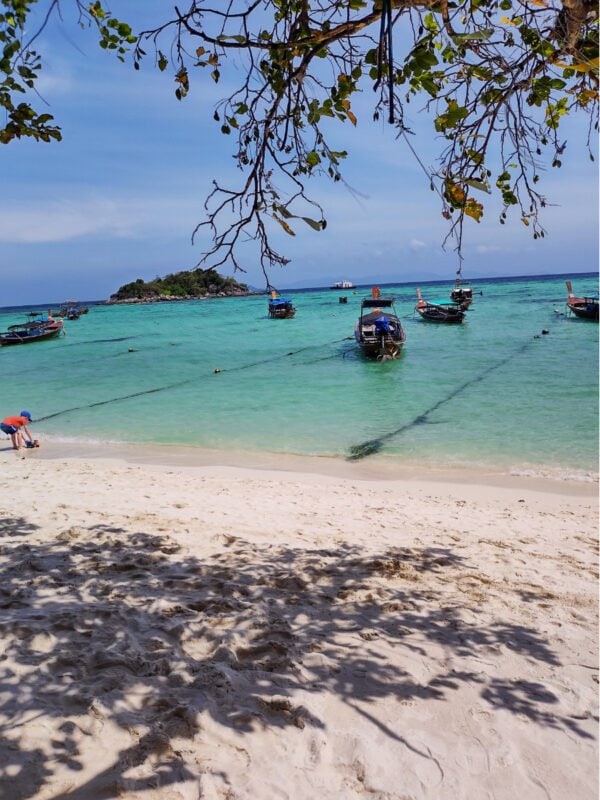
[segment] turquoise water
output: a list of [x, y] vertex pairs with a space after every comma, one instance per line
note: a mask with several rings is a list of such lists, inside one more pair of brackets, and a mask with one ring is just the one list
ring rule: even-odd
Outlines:
[[[424, 322], [414, 313], [415, 283], [382, 287], [382, 295], [393, 294], [408, 337], [401, 359], [383, 363], [366, 361], [354, 344], [353, 333], [362, 297], [370, 294], [370, 286], [347, 291], [348, 304], [338, 303], [339, 292], [325, 289], [286, 291], [298, 308], [294, 320], [274, 320], [267, 318], [267, 296], [127, 306], [93, 306], [80, 320], [65, 323], [66, 337], [24, 346], [0, 348], [3, 383], [0, 406], [2, 417], [28, 407], [36, 421], [33, 429], [40, 438], [185, 445], [222, 450], [394, 459], [425, 466], [494, 468], [575, 474], [598, 471], [598, 325], [565, 315], [565, 277], [572, 277], [576, 294], [597, 294], [597, 274], [472, 281], [475, 298], [464, 325], [446, 326]], [[0, 329], [24, 320], [28, 309], [0, 309]], [[422, 285], [424, 298], [446, 296], [451, 282]]]

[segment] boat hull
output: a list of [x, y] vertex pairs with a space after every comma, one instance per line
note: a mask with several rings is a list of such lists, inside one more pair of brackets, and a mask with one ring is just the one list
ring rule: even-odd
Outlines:
[[572, 303], [568, 302], [567, 305], [570, 311], [579, 318], [599, 322], [599, 307], [598, 302], [590, 301], [581, 303]]
[[362, 352], [365, 357], [379, 360], [396, 359], [400, 357], [404, 343], [404, 340], [388, 338], [381, 342], [374, 342], [366, 341], [357, 336], [356, 338]]
[[598, 322], [599, 318], [599, 300], [598, 296], [577, 296], [574, 294], [571, 281], [565, 281], [568, 292], [566, 304], [569, 311], [579, 318]]
[[463, 322], [465, 313], [463, 309], [458, 309], [450, 311], [434, 306], [428, 306], [423, 308], [416, 307], [417, 313], [426, 321], [434, 323], [451, 324], [459, 324]]
[[269, 310], [269, 317], [273, 319], [286, 319], [293, 318], [296, 313], [296, 309], [294, 308], [292, 309], [277, 309]]
[[53, 338], [59, 335], [64, 330], [61, 323], [36, 330], [20, 331], [10, 331], [0, 334], [0, 346], [10, 346], [37, 342]]
[[365, 357], [383, 360], [399, 358], [406, 339], [404, 331], [397, 316], [390, 314], [383, 314], [379, 311], [361, 316], [355, 328], [355, 339]]

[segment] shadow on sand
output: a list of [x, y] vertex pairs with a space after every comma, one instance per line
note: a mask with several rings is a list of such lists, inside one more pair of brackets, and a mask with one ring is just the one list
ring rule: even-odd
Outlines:
[[[0, 721], [0, 771], [6, 796], [14, 800], [33, 798], [45, 786], [47, 797], [64, 800], [111, 798], [192, 779], [180, 742], [204, 736], [197, 721], [201, 713], [242, 734], [260, 727], [322, 728], [326, 722], [289, 698], [297, 688], [308, 694], [334, 693], [366, 717], [375, 713], [362, 705], [375, 700], [432, 698], [441, 702], [465, 683], [481, 686], [480, 693], [494, 707], [524, 715], [537, 725], [567, 728], [576, 735], [588, 736], [573, 720], [552, 715], [553, 694], [538, 684], [483, 680], [480, 673], [442, 671], [422, 683], [385, 656], [385, 647], [405, 648], [414, 654], [435, 643], [452, 655], [468, 657], [503, 645], [521, 653], [526, 659], [557, 665], [556, 657], [547, 641], [534, 630], [497, 621], [486, 628], [464, 623], [459, 604], [445, 601], [443, 587], [456, 581], [466, 565], [448, 549], [397, 548], [374, 557], [352, 546], [311, 550], [250, 543], [241, 538], [218, 536], [219, 551], [203, 560], [187, 556], [170, 537], [103, 526], [68, 529], [48, 543], [31, 543], [36, 527], [23, 518], [0, 520], [0, 628], [4, 647], [0, 663]], [[120, 733], [118, 758], [88, 782], [77, 778], [83, 767], [79, 741], [105, 725]], [[29, 747], [21, 732], [38, 718], [50, 719], [52, 734], [45, 747]], [[73, 776], [70, 787], [54, 785], [56, 764]], [[375, 720], [387, 735], [413, 744]]]

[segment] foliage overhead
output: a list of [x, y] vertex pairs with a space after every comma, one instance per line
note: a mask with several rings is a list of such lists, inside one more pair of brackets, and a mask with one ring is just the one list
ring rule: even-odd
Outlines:
[[[460, 254], [465, 217], [480, 221], [488, 193], [499, 192], [504, 206], [500, 223], [513, 206], [536, 238], [545, 234], [538, 215], [545, 202], [537, 184], [545, 163], [561, 167], [565, 146], [559, 133], [562, 118], [578, 112], [589, 116], [587, 148], [592, 161], [591, 134], [598, 126], [598, 5], [590, 0], [230, 0], [225, 4], [211, 0], [188, 0], [185, 12], [174, 6], [159, 27], [134, 33], [129, 24], [114, 18], [103, 1], [69, 0], [77, 8], [82, 25], [96, 24], [102, 48], [114, 51], [121, 60], [131, 56], [135, 70], [146, 59], [152, 59], [158, 71], [172, 70], [176, 97], [183, 102], [199, 79], [227, 85], [213, 116], [223, 135], [230, 136], [241, 179], [238, 187], [227, 187], [215, 180], [205, 204], [206, 216], [193, 233], [206, 226], [213, 244], [200, 261], [240, 268], [238, 249], [248, 237], [257, 242], [263, 268], [287, 263], [287, 258], [272, 248], [270, 233], [273, 222], [292, 237], [299, 222], [319, 231], [327, 226], [322, 208], [306, 192], [307, 179], [319, 173], [341, 181], [341, 165], [348, 152], [334, 145], [332, 120], [355, 126], [359, 122], [353, 104], [358, 92], [370, 90], [374, 119], [383, 115], [419, 161], [412, 134], [405, 122], [405, 106], [416, 102], [429, 117], [442, 144], [435, 168], [424, 168]], [[0, 143], [27, 135], [41, 140], [60, 139], [60, 131], [49, 114], [38, 114], [30, 100], [42, 59], [32, 48], [37, 33], [27, 39], [25, 22], [37, 2], [46, 9], [41, 28], [59, 7], [58, 0], [0, 0], [0, 39], [4, 48], [0, 68], [0, 103], [7, 112]]]

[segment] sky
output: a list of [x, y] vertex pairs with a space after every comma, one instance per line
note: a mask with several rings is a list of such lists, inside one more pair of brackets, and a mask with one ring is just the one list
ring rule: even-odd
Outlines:
[[[232, 186], [240, 180], [232, 156], [235, 141], [222, 135], [212, 118], [214, 106], [226, 89], [208, 79], [193, 81], [190, 94], [182, 103], [175, 98], [172, 75], [154, 70], [151, 59], [138, 71], [100, 48], [93, 31], [80, 30], [72, 18], [53, 19], [35, 44], [44, 57], [39, 101], [62, 127], [63, 141], [48, 144], [19, 139], [0, 147], [0, 306], [58, 303], [66, 299], [105, 300], [122, 285], [140, 278], [147, 280], [196, 266], [210, 243], [204, 234], [191, 241], [195, 226], [204, 219], [204, 201], [215, 179]], [[453, 280], [459, 263], [451, 245], [442, 248], [447, 229], [436, 193], [406, 146], [386, 124], [373, 122], [368, 93], [352, 102], [359, 124], [339, 123], [332, 130], [332, 144], [350, 153], [343, 167], [344, 183], [314, 180], [309, 189], [324, 208], [328, 229], [318, 233], [301, 223], [294, 238], [274, 229], [274, 242], [292, 261], [269, 272], [270, 284], [282, 289], [324, 286], [344, 278], [356, 283]], [[535, 242], [515, 212], [503, 227], [498, 223], [499, 205], [491, 203], [481, 223], [467, 220], [463, 244], [462, 276], [468, 279], [502, 276], [588, 272], [598, 270], [598, 173], [585, 148], [585, 120], [569, 119], [563, 133], [568, 143], [561, 170], [547, 168], [540, 187], [550, 204], [541, 218], [548, 236]], [[170, 3], [158, 0], [114, 0], [112, 13], [133, 24], [164, 20]], [[411, 142], [425, 163], [431, 166], [440, 145], [415, 106], [408, 121], [416, 133]], [[256, 288], [265, 289], [265, 279], [257, 259], [249, 254], [242, 273], [221, 267], [220, 271]]]

